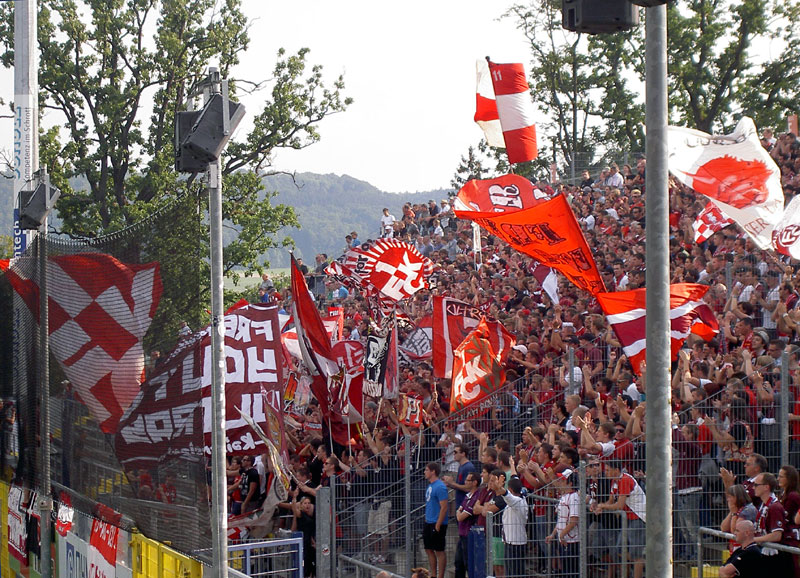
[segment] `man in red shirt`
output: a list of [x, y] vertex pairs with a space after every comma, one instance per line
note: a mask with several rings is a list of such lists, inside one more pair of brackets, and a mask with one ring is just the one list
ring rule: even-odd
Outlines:
[[[612, 459], [605, 462], [605, 469], [607, 477], [611, 480], [611, 488], [609, 501], [595, 505], [594, 512], [615, 511], [621, 510], [625, 511], [627, 519], [627, 535], [628, 553], [634, 564], [634, 578], [642, 578], [644, 569], [645, 523], [646, 497], [644, 493], [632, 476], [622, 471], [622, 463], [618, 460]], [[621, 532], [619, 538], [618, 547], [621, 552], [621, 542], [625, 534]], [[623, 560], [623, 564], [628, 562]]]
[[761, 501], [756, 520], [756, 535], [754, 539], [762, 548], [765, 576], [793, 576], [792, 560], [789, 556], [785, 556], [769, 546], [770, 543], [781, 543], [787, 522], [785, 509], [783, 505], [777, 498], [774, 493], [778, 486], [777, 478], [770, 473], [766, 472], [757, 475], [753, 487], [756, 495]]

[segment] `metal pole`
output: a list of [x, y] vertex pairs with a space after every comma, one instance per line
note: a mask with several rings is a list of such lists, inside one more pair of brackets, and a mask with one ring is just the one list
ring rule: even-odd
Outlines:
[[[42, 578], [50, 578], [52, 574], [50, 551], [51, 537], [51, 519], [50, 514], [52, 510], [50, 456], [49, 360], [49, 320], [47, 270], [47, 217], [45, 217], [38, 235], [39, 263], [39, 286], [40, 312], [39, 329], [40, 353], [38, 361], [39, 369], [40, 415], [41, 482], [38, 503], [40, 514], [40, 569]], [[49, 179], [45, 173], [44, 178], [47, 190], [49, 196]]]
[[330, 558], [331, 576], [338, 576], [337, 569], [337, 540], [336, 536], [337, 518], [337, 495], [336, 488], [337, 484], [335, 475], [330, 478], [330, 491], [331, 513], [330, 519], [331, 523], [330, 542], [330, 551], [331, 553]]
[[494, 526], [494, 514], [491, 512], [487, 512], [485, 518], [486, 516], [486, 576], [494, 576], [494, 550], [493, 546]]
[[19, 194], [33, 178], [34, 173], [39, 169], [38, 142], [38, 61], [37, 22], [37, 0], [20, 0], [14, 3], [14, 172], [14, 183], [13, 187], [14, 201], [14, 257], [19, 257], [25, 250], [31, 238], [29, 231], [23, 231], [19, 226]]
[[317, 578], [331, 578], [331, 569], [330, 560], [331, 550], [330, 546], [332, 522], [331, 517], [331, 492], [329, 487], [322, 487], [317, 490], [315, 510], [316, 514], [316, 556]]
[[780, 423], [780, 437], [781, 443], [780, 450], [781, 464], [789, 464], [789, 427], [788, 416], [790, 412], [789, 403], [790, 405], [789, 391], [790, 387], [789, 368], [789, 356], [788, 351], [784, 350], [781, 357], [780, 380], [781, 378], [780, 403], [780, 413], [779, 417]]
[[667, 578], [672, 576], [672, 510], [670, 349], [669, 244], [668, 204], [667, 95], [666, 5], [646, 8], [646, 145], [647, 169], [646, 175], [647, 263], [646, 277], [647, 401], [647, 428], [648, 448], [646, 462], [648, 477], [646, 515], [646, 574], [648, 578]]
[[[221, 163], [219, 159], [209, 165], [207, 176], [207, 186], [209, 198], [210, 244], [211, 272], [211, 304], [212, 314], [211, 327], [212, 349], [212, 364], [213, 368], [211, 390], [212, 420], [212, 516], [213, 568], [214, 576], [224, 578], [228, 577], [227, 550], [227, 524], [225, 464], [226, 446], [225, 355], [223, 295], [222, 186]], [[203, 90], [204, 102], [208, 102], [213, 94], [219, 93], [219, 71], [215, 68], [209, 67], [209, 81]]]
[[403, 569], [397, 570], [410, 578], [411, 574], [413, 549], [416, 545], [413, 538], [413, 530], [412, 526], [413, 522], [411, 513], [413, 509], [412, 505], [411, 490], [411, 438], [406, 435], [404, 446], [404, 498], [406, 506], [405, 525], [405, 549], [406, 563]]
[[588, 539], [587, 514], [586, 510], [587, 508], [587, 483], [585, 466], [585, 462], [579, 469], [579, 497], [580, 501], [579, 516], [579, 533], [580, 537], [579, 548], [579, 576], [588, 576], [588, 558], [587, 551], [589, 546]]
[[569, 395], [575, 394], [574, 372], [575, 364], [575, 353], [574, 349], [571, 345], [568, 349], [568, 374], [567, 381], [568, 385]]
[[726, 289], [727, 287], [726, 297], [729, 299], [732, 293], [733, 285], [733, 270], [731, 262], [726, 262], [725, 269]]

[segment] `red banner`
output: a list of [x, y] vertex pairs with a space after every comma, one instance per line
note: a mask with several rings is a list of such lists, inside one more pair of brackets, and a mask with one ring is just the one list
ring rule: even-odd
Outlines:
[[[171, 456], [202, 455], [200, 431], [204, 432], [204, 451], [210, 454], [211, 414], [211, 337], [208, 328], [181, 343], [145, 384], [122, 420], [115, 441], [117, 456], [121, 463], [144, 467], [152, 467]], [[263, 442], [256, 437], [237, 409], [241, 409], [264, 429], [267, 420], [261, 388], [271, 390], [283, 383], [277, 312], [276, 304], [257, 304], [235, 310], [225, 317], [226, 371], [226, 416], [227, 452], [236, 455], [263, 453]]]
[[[465, 408], [470, 408], [465, 420], [480, 416], [488, 410], [495, 401], [491, 400], [484, 402], [490, 394], [502, 387], [505, 381], [505, 373], [502, 363], [516, 340], [499, 322], [487, 322], [483, 317], [478, 325], [459, 346], [455, 351], [450, 406], [451, 412], [456, 412]], [[492, 334], [499, 333], [503, 336], [503, 345], [499, 348], [494, 347], [491, 341]]]
[[432, 329], [433, 333], [433, 373], [436, 378], [450, 378], [452, 374], [454, 351], [458, 346], [477, 325], [482, 316], [480, 309], [467, 303], [447, 297], [434, 296]]
[[423, 419], [423, 411], [422, 402], [419, 398], [411, 397], [405, 394], [400, 394], [400, 407], [398, 413], [398, 418], [400, 422], [408, 426], [417, 428], [421, 427]]
[[93, 578], [112, 578], [116, 576], [116, 562], [119, 528], [102, 520], [95, 519], [93, 522], [90, 538], [88, 557], [89, 569], [89, 576]]
[[507, 174], [497, 178], [485, 180], [474, 179], [467, 182], [459, 191], [454, 203], [454, 209], [464, 211], [503, 213], [516, 211], [533, 207], [549, 200], [550, 194], [537, 188], [526, 178], [520, 175], [512, 174]]
[[491, 233], [504, 240], [517, 250], [561, 272], [577, 286], [593, 294], [605, 291], [605, 287], [593, 257], [575, 217], [564, 195], [558, 195], [550, 200], [530, 208], [496, 214], [487, 212], [455, 211], [458, 217], [474, 221]]

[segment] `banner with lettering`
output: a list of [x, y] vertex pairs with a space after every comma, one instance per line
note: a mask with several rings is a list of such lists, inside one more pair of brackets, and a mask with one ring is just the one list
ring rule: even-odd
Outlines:
[[[212, 353], [210, 333], [207, 328], [178, 346], [143, 386], [139, 394], [120, 422], [115, 444], [118, 460], [127, 466], [152, 468], [166, 458], [210, 454]], [[263, 444], [239, 413], [240, 408], [262, 427], [266, 427], [267, 417], [261, 387], [269, 390], [283, 383], [277, 309], [276, 304], [253, 304], [230, 312], [225, 317], [225, 369], [227, 453], [235, 455], [263, 453]]]
[[93, 522], [90, 538], [88, 554], [89, 570], [89, 577], [94, 578], [114, 578], [116, 575], [116, 558], [119, 532], [119, 528], [107, 522], [96, 519]]
[[29, 494], [30, 490], [25, 490], [20, 486], [13, 483], [10, 487], [8, 497], [8, 513], [7, 517], [8, 531], [8, 549], [10, 554], [22, 564], [27, 565], [28, 561], [28, 554], [26, 546], [27, 538], [27, 508], [25, 496]]
[[578, 287], [593, 294], [605, 291], [605, 287], [594, 259], [573, 212], [564, 195], [559, 194], [550, 199], [528, 208], [497, 213], [493, 212], [478, 212], [470, 210], [456, 210], [457, 217], [474, 221], [489, 232], [505, 241], [515, 249], [560, 272]]

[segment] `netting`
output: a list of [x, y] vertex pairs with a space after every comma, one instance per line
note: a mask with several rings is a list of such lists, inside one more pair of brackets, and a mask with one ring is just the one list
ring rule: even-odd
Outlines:
[[[151, 217], [113, 235], [91, 240], [67, 240], [49, 236], [46, 247], [50, 353], [49, 392], [52, 484], [57, 498], [69, 497], [77, 511], [108, 516], [126, 530], [134, 526], [148, 536], [188, 553], [210, 545], [209, 504], [202, 420], [202, 368], [191, 350], [200, 346], [192, 331], [206, 325], [207, 264], [200, 199], [187, 194]], [[4, 477], [35, 489], [41, 488], [40, 448], [38, 299], [41, 275], [37, 241], [0, 279], [0, 396], [3, 402], [0, 444]], [[146, 392], [156, 400], [161, 396], [183, 395], [179, 412], [136, 412]], [[179, 391], [174, 390], [174, 376], [180, 376]]]

